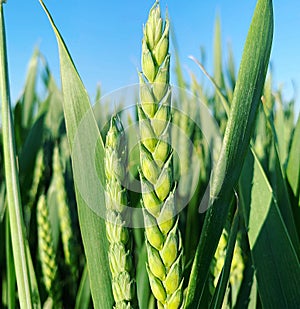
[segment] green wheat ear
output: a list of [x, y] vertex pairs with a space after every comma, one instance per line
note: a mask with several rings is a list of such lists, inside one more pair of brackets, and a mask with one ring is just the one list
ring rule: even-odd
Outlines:
[[55, 305], [59, 307], [61, 306], [61, 288], [58, 282], [58, 268], [56, 260], [56, 255], [54, 249], [52, 235], [51, 225], [49, 219], [49, 212], [45, 195], [40, 195], [37, 205], [37, 214], [38, 242], [39, 254], [41, 263], [44, 282], [46, 290]]
[[127, 203], [127, 192], [123, 185], [126, 180], [126, 175], [127, 155], [125, 138], [123, 128], [121, 122], [117, 117], [113, 117], [110, 122], [110, 127], [106, 137], [104, 163], [106, 182], [105, 196], [106, 204], [106, 231], [109, 244], [109, 252], [108, 252], [110, 268], [112, 276], [112, 289], [115, 302], [115, 308], [119, 309], [124, 308], [128, 309], [134, 307], [136, 302], [135, 295], [135, 284], [132, 278], [133, 274], [133, 264], [131, 250], [132, 243], [131, 236], [128, 229], [125, 225], [125, 215]]
[[[220, 238], [218, 246], [215, 253], [214, 258], [210, 266], [210, 272], [213, 278], [210, 283], [210, 288], [212, 295], [216, 287], [223, 268], [225, 260], [228, 238], [228, 232], [224, 229]], [[240, 237], [242, 236], [238, 233], [237, 241], [234, 248], [234, 252], [231, 264], [229, 282], [232, 287], [235, 287], [234, 291], [238, 290], [243, 279], [244, 263], [240, 241]], [[236, 296], [235, 294], [231, 297]]]
[[59, 149], [57, 145], [55, 145], [53, 153], [53, 180], [56, 192], [57, 199], [59, 220], [62, 239], [63, 248], [65, 260], [66, 264], [69, 269], [72, 279], [73, 283], [75, 284], [78, 273], [77, 272], [77, 262], [75, 246], [75, 242], [74, 233], [73, 233], [71, 216], [69, 207], [67, 203], [67, 194], [65, 190], [65, 184], [63, 172], [61, 163], [60, 158]]
[[179, 308], [182, 304], [183, 299], [182, 286], [183, 282], [182, 273], [182, 259], [183, 255], [181, 235], [178, 226], [178, 220], [174, 194], [175, 186], [173, 174], [173, 163], [170, 131], [171, 113], [171, 92], [169, 84], [170, 56], [168, 52], [169, 44], [169, 20], [162, 21], [158, 0], [151, 9], [149, 15], [148, 20], [144, 28], [144, 35], [142, 43], [142, 71], [139, 75], [140, 81], [140, 103], [138, 107], [138, 112], [140, 132], [140, 176], [142, 188], [142, 204], [144, 212], [146, 243], [148, 255], [148, 263], [147, 267], [151, 289], [157, 301], [159, 308]]

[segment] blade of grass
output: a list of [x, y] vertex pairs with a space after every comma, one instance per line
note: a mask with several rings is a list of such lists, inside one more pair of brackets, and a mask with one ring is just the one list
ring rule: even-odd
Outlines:
[[[247, 252], [247, 260], [245, 266], [245, 268], [243, 274], [243, 279], [239, 290], [234, 308], [235, 309], [247, 308], [250, 307], [250, 303], [251, 301], [255, 301], [251, 298], [254, 298], [252, 290], [255, 289], [256, 292], [256, 290], [253, 286], [256, 284], [255, 279], [254, 272], [254, 268], [252, 264], [252, 261], [250, 253], [250, 251], [248, 256], [248, 249]], [[256, 308], [255, 304], [254, 308]], [[255, 303], [256, 304], [256, 300]]]
[[290, 237], [297, 252], [299, 257], [300, 251], [300, 245], [296, 227], [293, 215], [292, 208], [286, 185], [286, 184], [280, 162], [278, 149], [275, 141], [273, 141], [269, 158], [270, 182], [274, 192], [274, 195], [276, 199], [278, 207]]
[[215, 19], [214, 38], [214, 49], [213, 47], [214, 55], [214, 79], [216, 83], [220, 89], [224, 89], [225, 85], [223, 73], [222, 62], [222, 48], [221, 29], [221, 25], [220, 16], [221, 15], [217, 14]]
[[22, 100], [22, 123], [23, 127], [29, 127], [33, 121], [34, 107], [36, 100], [35, 93], [36, 95], [35, 87], [36, 89], [36, 84], [38, 67], [39, 53], [38, 49], [35, 49], [32, 57], [29, 63], [27, 75]]
[[[214, 47], [213, 51], [214, 55], [214, 80], [222, 92], [225, 90], [225, 85], [222, 64], [222, 50], [221, 27], [220, 16], [221, 15], [217, 14], [215, 19], [214, 38]], [[227, 110], [224, 111], [224, 103], [220, 100], [220, 96], [215, 92], [213, 106], [215, 112], [215, 116], [220, 125], [222, 133], [226, 125], [227, 120], [225, 116], [225, 111], [227, 114]]]
[[2, 181], [0, 185], [0, 222], [2, 222], [4, 217], [7, 204], [6, 201], [6, 192], [5, 181], [0, 180]]
[[239, 177], [247, 150], [255, 121], [255, 118], [262, 91], [269, 61], [273, 35], [273, 9], [271, 0], [258, 0], [245, 45], [230, 112], [224, 137], [222, 150], [215, 170], [212, 177], [210, 207], [207, 212], [203, 229], [197, 249], [190, 278], [186, 299], [185, 308], [197, 308], [200, 301], [204, 286], [208, 273], [209, 266], [218, 243], [227, 215], [234, 188]]
[[237, 236], [239, 224], [239, 215], [237, 212], [234, 217], [228, 241], [228, 245], [226, 249], [226, 255], [223, 268], [213, 297], [212, 301], [210, 305], [210, 308], [221, 308], [223, 303], [225, 294], [228, 284], [230, 273], [232, 260]]
[[232, 94], [235, 86], [236, 80], [235, 65], [233, 52], [232, 45], [230, 42], [228, 45], [227, 51], [228, 50], [227, 70], [227, 74], [229, 82], [229, 86], [227, 87], [230, 89], [230, 93], [232, 90]]
[[[105, 226], [105, 221], [90, 208], [79, 190], [78, 184], [84, 179], [84, 183], [86, 190], [90, 190], [91, 198], [99, 198], [97, 204], [99, 209], [105, 208], [103, 187], [99, 181], [99, 187], [95, 188], [94, 180], [90, 176], [92, 172], [87, 166], [88, 161], [93, 169], [95, 163], [100, 171], [100, 176], [104, 182], [103, 161], [103, 144], [91, 107], [87, 93], [77, 72], [71, 57], [63, 40], [49, 12], [43, 2], [39, 0], [49, 20], [57, 39], [59, 50], [62, 88], [63, 92], [63, 104], [67, 133], [72, 156], [72, 162], [73, 170], [81, 171], [74, 174], [74, 178], [79, 220], [89, 273], [91, 291], [95, 308], [99, 308], [103, 309], [112, 307], [113, 299], [111, 289], [111, 284], [110, 273], [107, 254], [108, 250]], [[75, 140], [78, 136], [77, 135], [80, 125], [85, 125], [84, 129], [85, 133], [84, 140]], [[73, 147], [76, 141], [78, 149], [74, 154]], [[96, 157], [96, 162], [91, 162], [91, 158], [94, 153]], [[89, 117], [87, 122], [81, 122], [85, 116]], [[95, 146], [94, 140], [96, 136], [98, 142]], [[92, 188], [96, 190], [96, 195], [94, 196]]]
[[299, 250], [300, 246], [295, 223], [293, 216], [290, 200], [288, 193], [285, 179], [285, 175], [283, 167], [285, 165], [280, 159], [280, 150], [278, 140], [279, 137], [277, 133], [275, 128], [274, 123], [271, 118], [267, 116], [269, 112], [265, 105], [264, 113], [261, 114], [265, 127], [268, 122], [270, 130], [271, 137], [271, 142], [269, 146], [268, 160], [269, 165], [268, 167], [270, 179], [270, 183], [273, 189], [276, 200], [283, 219], [295, 248], [299, 255]]
[[[28, 180], [28, 174], [33, 170], [36, 157], [39, 148], [42, 142], [43, 135], [44, 131], [44, 122], [45, 114], [42, 114], [34, 123], [31, 128], [23, 145], [19, 157], [19, 165], [20, 177], [21, 179], [25, 178], [26, 180], [24, 182], [27, 191], [30, 184]], [[25, 189], [23, 185], [22, 192]]]
[[[253, 278], [253, 282], [251, 288], [250, 294], [250, 298], [248, 306], [244, 308], [251, 309], [256, 309], [260, 306], [257, 306], [257, 304], [259, 301], [258, 293], [257, 288], [257, 281], [255, 275]], [[238, 308], [242, 308], [240, 307], [235, 307]]]
[[32, 260], [29, 245], [27, 239], [26, 241], [26, 247], [27, 261], [29, 272], [31, 288], [31, 294], [33, 306], [34, 309], [40, 309], [41, 307], [41, 303], [40, 298], [37, 281], [36, 278], [35, 271]]
[[90, 301], [91, 295], [90, 286], [89, 282], [87, 265], [85, 265], [82, 275], [79, 287], [77, 294], [76, 299], [75, 309], [85, 309], [89, 308]]
[[300, 196], [300, 113], [298, 119], [298, 120], [296, 125], [290, 150], [289, 155], [286, 173], [287, 175], [287, 179], [292, 190], [294, 197], [296, 198]]
[[264, 308], [300, 308], [300, 267], [298, 258], [274, 197], [272, 189], [262, 168], [259, 161], [253, 151], [249, 151], [244, 165], [240, 180], [241, 202], [241, 209], [248, 233], [250, 247], [253, 262], [256, 272], [257, 283], [261, 301]]
[[224, 95], [223, 94], [221, 89], [216, 82], [213, 77], [212, 78], [208, 72], [207, 72], [205, 68], [195, 57], [191, 56], [188, 57], [195, 62], [199, 67], [201, 70], [213, 85], [215, 89], [216, 93], [221, 101], [222, 104], [227, 116], [229, 115], [230, 110], [229, 105]]
[[6, 238], [5, 240], [6, 258], [7, 280], [7, 300], [8, 308], [15, 308], [16, 300], [16, 288], [15, 290], [16, 277], [13, 260], [12, 245], [11, 243], [10, 230], [9, 215], [7, 211], [6, 216], [6, 229], [5, 234]]
[[280, 91], [275, 95], [276, 99], [276, 109], [275, 118], [273, 124], [275, 132], [276, 132], [277, 140], [278, 153], [282, 166], [286, 166], [286, 163], [288, 156], [289, 141], [287, 139], [287, 134], [288, 128], [287, 124], [285, 120], [284, 109], [281, 95], [281, 91]]
[[146, 268], [147, 257], [147, 253], [145, 243], [140, 249], [138, 255], [138, 262], [136, 270], [137, 295], [138, 299], [138, 303], [140, 308], [147, 308], [149, 300], [151, 293], [148, 276]]
[[16, 154], [13, 124], [11, 109], [10, 94], [8, 72], [6, 48], [5, 26], [3, 8], [3, 1], [0, 1], [0, 82], [2, 110], [3, 141], [5, 174], [8, 206], [10, 221], [11, 235], [15, 269], [18, 288], [19, 299], [21, 308], [32, 308], [30, 279], [26, 257], [26, 252], [24, 232], [24, 222], [23, 218], [18, 175], [16, 159]]
[[299, 229], [300, 223], [300, 113], [298, 119], [294, 132], [288, 159], [286, 174], [288, 190], [292, 206], [294, 217], [295, 223], [298, 228], [297, 232], [300, 239], [300, 227]]

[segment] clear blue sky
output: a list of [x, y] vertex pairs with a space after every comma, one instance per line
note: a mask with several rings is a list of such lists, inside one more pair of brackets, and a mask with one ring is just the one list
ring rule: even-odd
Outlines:
[[[106, 1], [92, 0], [88, 1], [70, 0], [44, 0], [63, 36], [85, 85], [92, 98], [95, 94], [96, 85], [101, 82], [103, 94], [123, 86], [137, 82], [136, 69], [140, 67], [140, 55], [142, 32], [142, 25], [146, 20], [149, 8], [153, 5], [153, 0], [132, 1]], [[242, 50], [256, 2], [255, 0], [218, 0], [206, 1], [192, 0], [188, 1], [170, 0], [161, 0], [161, 5], [164, 12], [167, 5], [173, 27], [175, 31], [179, 47], [180, 56], [184, 67], [193, 70], [198, 76], [202, 74], [194, 64], [188, 59], [188, 55], [200, 56], [199, 47], [204, 46], [206, 50], [208, 72], [212, 72], [214, 19], [218, 11], [221, 16], [223, 47], [225, 54], [227, 41], [231, 41], [236, 61], [237, 68], [241, 58]], [[56, 78], [59, 82], [59, 67], [57, 47], [54, 35], [46, 17], [39, 4], [38, 0], [17, 1], [7, 0], [5, 11], [11, 87], [13, 101], [20, 94], [25, 77], [28, 62], [35, 46], [38, 46], [47, 59]], [[274, 69], [274, 81], [276, 85], [283, 84], [287, 98], [292, 94], [291, 80], [294, 80], [300, 90], [300, 0], [290, 0], [288, 1], [274, 1], [275, 29], [273, 48], [271, 58]], [[298, 97], [298, 111], [299, 109], [299, 94]]]

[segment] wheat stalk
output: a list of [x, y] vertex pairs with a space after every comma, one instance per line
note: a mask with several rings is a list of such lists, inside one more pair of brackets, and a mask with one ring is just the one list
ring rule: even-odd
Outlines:
[[119, 309], [124, 308], [133, 308], [135, 304], [135, 284], [132, 278], [133, 272], [133, 264], [131, 250], [132, 242], [128, 228], [125, 225], [125, 217], [127, 202], [127, 190], [123, 187], [126, 176], [126, 166], [127, 162], [126, 143], [124, 139], [124, 135], [123, 128], [120, 121], [117, 117], [112, 117], [110, 123], [110, 127], [106, 137], [104, 164], [105, 168], [106, 184], [105, 196], [107, 212], [106, 213], [106, 230], [109, 243], [109, 263], [112, 276], [112, 289], [115, 302], [115, 308]]
[[181, 236], [178, 226], [178, 218], [176, 218], [176, 210], [174, 194], [175, 184], [173, 177], [173, 164], [170, 134], [171, 110], [170, 112], [171, 93], [169, 83], [169, 76], [170, 56], [168, 52], [169, 42], [169, 22], [167, 18], [165, 22], [162, 21], [158, 0], [151, 9], [149, 15], [148, 20], [144, 28], [144, 35], [142, 43], [142, 71], [139, 75], [140, 79], [140, 102], [138, 109], [140, 132], [140, 161], [141, 165], [140, 176], [142, 187], [142, 202], [144, 213], [146, 241], [148, 256], [148, 263], [147, 267], [151, 289], [157, 301], [159, 308], [179, 308], [182, 303], [182, 286], [183, 282], [182, 275], [182, 243]]

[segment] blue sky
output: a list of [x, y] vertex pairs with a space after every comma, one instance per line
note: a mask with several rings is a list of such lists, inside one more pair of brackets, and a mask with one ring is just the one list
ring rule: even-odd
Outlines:
[[[95, 94], [96, 85], [100, 83], [104, 94], [124, 86], [137, 82], [137, 70], [140, 66], [140, 55], [142, 32], [142, 25], [146, 21], [149, 8], [153, 5], [153, 0], [131, 1], [106, 1], [92, 0], [88, 1], [70, 0], [44, 0], [63, 36], [84, 83], [92, 98]], [[212, 73], [214, 20], [217, 13], [221, 16], [223, 48], [226, 57], [226, 43], [231, 42], [235, 57], [237, 69], [242, 55], [243, 47], [255, 5], [256, 0], [227, 0], [197, 1], [161, 0], [161, 5], [164, 12], [167, 6], [178, 43], [180, 56], [185, 69], [190, 69], [203, 79], [202, 74], [188, 57], [189, 55], [200, 56], [200, 46], [205, 46], [208, 71]], [[55, 38], [47, 19], [37, 0], [16, 1], [8, 0], [5, 6], [5, 12], [12, 98], [14, 102], [20, 93], [26, 76], [27, 65], [35, 46], [38, 46], [48, 61], [51, 69], [59, 83], [59, 68], [58, 53]], [[271, 59], [274, 71], [274, 81], [275, 85], [283, 84], [286, 96], [290, 97], [292, 93], [291, 81], [294, 80], [300, 90], [300, 4], [298, 0], [288, 1], [274, 1], [275, 32]], [[298, 111], [299, 109], [299, 94], [298, 97]]]

